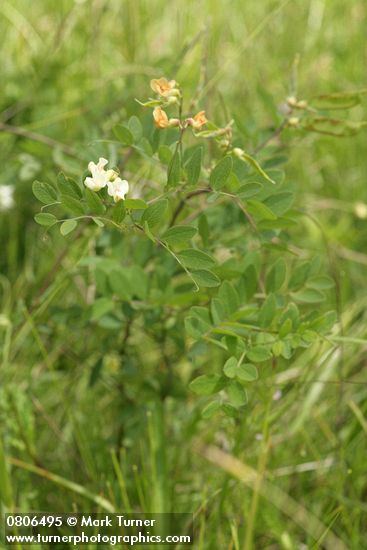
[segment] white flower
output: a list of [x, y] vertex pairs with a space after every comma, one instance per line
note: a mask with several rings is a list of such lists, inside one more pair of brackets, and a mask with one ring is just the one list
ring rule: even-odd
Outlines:
[[367, 217], [367, 206], [365, 203], [361, 202], [357, 202], [354, 206], [354, 212], [357, 217], [361, 219], [366, 219]]
[[274, 401], [277, 401], [281, 399], [282, 397], [282, 392], [279, 388], [273, 395], [273, 397], [272, 397]]
[[106, 171], [105, 167], [109, 161], [101, 157], [98, 162], [98, 165], [91, 161], [88, 165], [88, 168], [92, 175], [92, 177], [85, 178], [84, 184], [93, 191], [98, 191], [107, 186], [109, 195], [112, 196], [115, 202], [125, 199], [125, 196], [129, 189], [129, 185], [126, 180], [122, 180], [114, 170], [110, 169]]
[[86, 177], [84, 183], [87, 187], [93, 191], [98, 191], [103, 188], [108, 184], [112, 177], [117, 175], [114, 170], [105, 170], [105, 166], [108, 164], [108, 160], [103, 158], [99, 158], [98, 165], [91, 161], [88, 165], [88, 169], [91, 173], [93, 177]]
[[129, 189], [129, 185], [127, 180], [121, 180], [121, 178], [120, 177], [116, 177], [113, 181], [108, 182], [108, 194], [113, 197], [114, 201], [117, 202], [120, 200], [124, 200], [125, 199], [125, 195], [128, 193]]
[[10, 209], [14, 204], [14, 186], [8, 185], [4, 185], [6, 186], [0, 186], [0, 210], [4, 211]]

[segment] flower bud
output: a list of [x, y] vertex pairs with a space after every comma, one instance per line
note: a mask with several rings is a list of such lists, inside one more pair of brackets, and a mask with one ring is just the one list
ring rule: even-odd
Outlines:
[[296, 97], [292, 96], [289, 96], [286, 101], [288, 105], [291, 109], [306, 109], [308, 104], [307, 103], [305, 100], [297, 100]]
[[167, 102], [169, 105], [173, 105], [178, 103], [178, 97], [176, 96], [170, 96], [167, 98]]
[[297, 101], [296, 97], [292, 96], [289, 96], [286, 100], [287, 104], [291, 107], [295, 107], [297, 105]]
[[288, 126], [293, 127], [297, 127], [299, 125], [300, 119], [297, 117], [290, 117], [288, 120]]
[[179, 127], [180, 125], [180, 120], [176, 118], [170, 118], [168, 122], [168, 127]]
[[233, 149], [233, 154], [239, 158], [241, 158], [242, 157], [244, 153], [243, 149], [237, 147]]
[[302, 109], [306, 109], [308, 104], [307, 103], [305, 100], [300, 100], [297, 104], [297, 108]]

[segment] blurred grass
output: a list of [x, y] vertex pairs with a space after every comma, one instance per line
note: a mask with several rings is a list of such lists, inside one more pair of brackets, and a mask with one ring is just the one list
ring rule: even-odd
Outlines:
[[[59, 258], [55, 242], [40, 239], [41, 232], [33, 223], [34, 204], [30, 189], [33, 179], [52, 177], [61, 169], [77, 173], [99, 152], [108, 153], [108, 145], [93, 141], [110, 137], [110, 128], [129, 115], [147, 116], [133, 99], [146, 97], [150, 77], [164, 75], [177, 78], [191, 96], [198, 92], [200, 106], [221, 123], [234, 116], [246, 128], [249, 150], [259, 141], [258, 126], [265, 130], [274, 123], [274, 108], [289, 94], [289, 77], [295, 57], [299, 54], [298, 97], [366, 87], [366, 2], [357, 0], [348, 5], [342, 0], [269, 1], [203, 0], [198, 2], [129, 0], [53, 1], [1, 0], [0, 9], [2, 84], [0, 91], [0, 184], [15, 184], [17, 208], [1, 214], [1, 299], [2, 379], [0, 415], [8, 465], [0, 458], [1, 497], [6, 509], [67, 511], [91, 509], [88, 499], [105, 498], [115, 509], [148, 509], [167, 497], [172, 510], [195, 512], [199, 531], [197, 548], [238, 548], [245, 536], [243, 520], [253, 509], [254, 548], [327, 548], [328, 537], [341, 539], [344, 548], [361, 549], [366, 545], [366, 345], [347, 343], [332, 352], [327, 346], [306, 351], [285, 371], [278, 373], [274, 387], [266, 371], [252, 398], [245, 416], [234, 428], [231, 420], [203, 423], [193, 400], [167, 403], [172, 420], [167, 437], [168, 488], [152, 480], [157, 469], [154, 436], [148, 434], [146, 412], [135, 408], [121, 408], [118, 388], [114, 387], [115, 356], [108, 353], [103, 381], [90, 388], [90, 370], [93, 365], [93, 346], [85, 332], [78, 304], [83, 304], [84, 288], [72, 278], [77, 260], [89, 247], [87, 238], [67, 247]], [[356, 209], [356, 203], [367, 203], [365, 144], [366, 134], [352, 138], [336, 139], [311, 135], [285, 135], [285, 143], [293, 142], [286, 176], [297, 184], [299, 205], [319, 220], [319, 225], [306, 217], [295, 238], [312, 253], [329, 254], [331, 271], [338, 276], [340, 291], [339, 302], [345, 334], [366, 340], [366, 221]], [[254, 503], [251, 489], [243, 486], [217, 449], [210, 465], [197, 446], [218, 449], [259, 472], [305, 509], [305, 521], [298, 526], [290, 499], [281, 505], [272, 498]], [[309, 519], [315, 516], [330, 531], [317, 543]], [[116, 449], [115, 419], [123, 425], [123, 453]], [[356, 118], [366, 118], [366, 102], [354, 110]], [[266, 447], [266, 464], [260, 461]]]

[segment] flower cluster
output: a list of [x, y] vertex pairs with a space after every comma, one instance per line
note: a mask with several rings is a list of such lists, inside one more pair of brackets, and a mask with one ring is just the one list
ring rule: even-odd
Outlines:
[[195, 130], [199, 130], [204, 125], [208, 122], [205, 115], [205, 111], [201, 111], [193, 117], [189, 117], [183, 120], [176, 118], [169, 118], [166, 112], [162, 108], [162, 106], [176, 104], [182, 102], [182, 95], [179, 86], [175, 80], [168, 80], [162, 76], [161, 78], [151, 80], [150, 85], [153, 91], [157, 94], [160, 105], [156, 106], [153, 111], [153, 115], [155, 126], [160, 129], [164, 129], [168, 128], [177, 127], [181, 129], [185, 129], [190, 126]]
[[107, 186], [108, 193], [114, 200], [116, 202], [124, 199], [129, 190], [129, 185], [127, 180], [122, 180], [114, 170], [110, 169], [106, 170], [105, 167], [109, 161], [101, 157], [97, 164], [91, 162], [87, 165], [92, 177], [86, 177], [84, 183], [86, 187], [95, 192], [97, 192]]

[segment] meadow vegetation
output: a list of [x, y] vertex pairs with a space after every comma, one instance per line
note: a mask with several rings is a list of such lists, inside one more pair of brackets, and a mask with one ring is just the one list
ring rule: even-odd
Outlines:
[[[105, 511], [193, 512], [197, 549], [363, 549], [366, 545], [366, 452], [367, 430], [366, 327], [367, 205], [365, 41], [367, 6], [362, 0], [351, 2], [346, 17], [343, 0], [265, 1], [60, 0], [2, 0], [0, 7], [2, 82], [0, 93], [0, 262], [1, 340], [0, 437], [0, 511], [98, 512]], [[101, 157], [112, 171], [99, 190], [84, 183]], [[165, 94], [150, 80], [164, 77], [177, 81], [178, 92]], [[168, 123], [157, 107], [168, 113]]]

